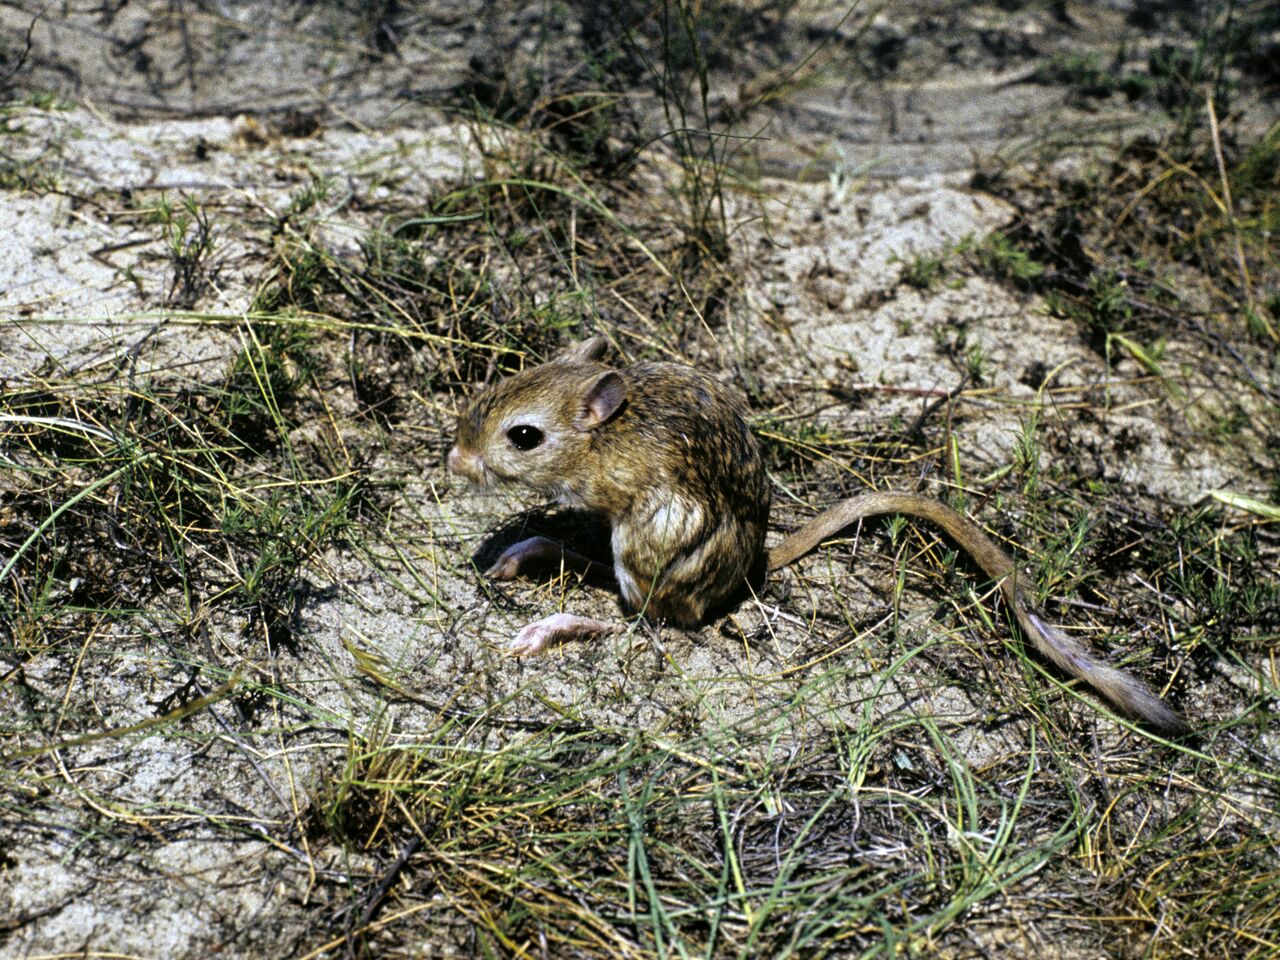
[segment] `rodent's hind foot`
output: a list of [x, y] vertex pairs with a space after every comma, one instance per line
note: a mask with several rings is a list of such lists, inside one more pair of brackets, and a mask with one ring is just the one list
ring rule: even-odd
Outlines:
[[589, 575], [608, 576], [611, 572], [608, 566], [594, 561], [559, 543], [543, 536], [533, 536], [508, 547], [486, 571], [486, 576], [501, 580], [512, 579], [534, 568], [569, 570]]
[[514, 579], [524, 570], [535, 564], [560, 561], [565, 551], [561, 545], [543, 536], [534, 536], [509, 546], [486, 571], [485, 575], [493, 579], [506, 580]]
[[617, 631], [620, 626], [591, 618], [562, 613], [549, 616], [525, 626], [506, 650], [512, 656], [533, 656], [542, 652], [551, 644], [590, 638]]

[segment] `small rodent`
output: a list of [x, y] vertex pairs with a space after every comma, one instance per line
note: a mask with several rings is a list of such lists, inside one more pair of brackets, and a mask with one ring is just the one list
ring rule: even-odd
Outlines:
[[[677, 363], [645, 362], [615, 370], [601, 362], [608, 344], [598, 337], [570, 345], [548, 362], [516, 373], [481, 392], [458, 422], [456, 442], [448, 455], [448, 469], [479, 483], [519, 482], [570, 506], [601, 514], [611, 524], [612, 572], [628, 608], [684, 628], [700, 625], [742, 596], [747, 584], [758, 585], [765, 573], [791, 563], [850, 524], [875, 515], [902, 514], [927, 520], [942, 528], [992, 578], [1038, 652], [1065, 673], [1088, 683], [1123, 713], [1167, 734], [1186, 733], [1189, 726], [1141, 681], [1097, 659], [1085, 647], [1041, 619], [1031, 606], [1015, 563], [977, 525], [935, 499], [910, 493], [872, 492], [844, 501], [821, 514], [769, 552], [764, 548], [771, 492], [757, 443], [745, 420], [745, 404], [733, 390], [694, 368]], [[535, 537], [509, 547], [487, 573], [508, 580], [533, 563], [556, 562], [584, 571], [601, 566], [545, 538]], [[535, 654], [555, 641], [610, 632], [616, 625], [559, 613], [525, 627], [511, 647], [513, 654]]]

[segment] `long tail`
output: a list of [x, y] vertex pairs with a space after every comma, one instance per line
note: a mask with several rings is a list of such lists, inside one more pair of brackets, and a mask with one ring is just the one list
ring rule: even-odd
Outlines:
[[969, 553], [985, 573], [1000, 585], [1001, 592], [1021, 627], [1039, 653], [1065, 673], [1088, 683], [1124, 714], [1143, 721], [1166, 735], [1184, 734], [1191, 730], [1186, 722], [1141, 681], [1097, 659], [1086, 647], [1046, 622], [1029, 606], [1019, 581], [1023, 576], [1009, 556], [975, 523], [933, 498], [906, 493], [872, 492], [846, 500], [821, 514], [769, 552], [769, 571], [788, 565], [855, 521], [878, 515], [900, 514], [921, 518], [936, 524]]

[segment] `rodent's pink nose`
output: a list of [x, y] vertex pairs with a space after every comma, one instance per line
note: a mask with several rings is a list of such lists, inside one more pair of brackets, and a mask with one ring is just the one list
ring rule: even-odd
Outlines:
[[447, 467], [452, 472], [474, 480], [479, 478], [482, 474], [480, 459], [477, 454], [464, 452], [455, 445], [449, 452], [447, 458]]

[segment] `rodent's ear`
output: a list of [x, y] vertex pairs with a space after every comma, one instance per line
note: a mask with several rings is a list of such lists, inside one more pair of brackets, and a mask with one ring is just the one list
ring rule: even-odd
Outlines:
[[608, 347], [608, 342], [603, 336], [595, 336], [584, 340], [571, 343], [556, 353], [553, 360], [591, 362], [598, 361], [606, 354]]
[[574, 421], [574, 426], [578, 431], [587, 432], [600, 426], [609, 420], [625, 402], [627, 394], [626, 383], [616, 371], [606, 371], [589, 382], [584, 392], [582, 409]]

